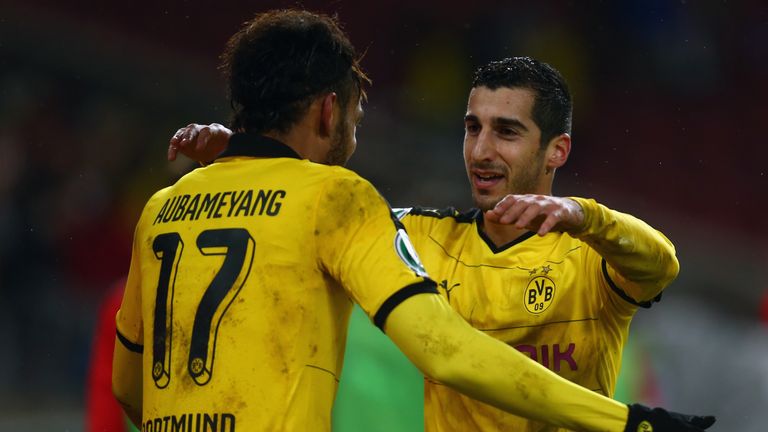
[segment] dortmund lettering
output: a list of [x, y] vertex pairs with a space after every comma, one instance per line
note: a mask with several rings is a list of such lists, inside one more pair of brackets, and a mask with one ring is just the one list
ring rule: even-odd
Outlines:
[[195, 221], [201, 219], [243, 217], [259, 215], [278, 216], [288, 192], [281, 190], [260, 190], [250, 190], [230, 191], [202, 194], [174, 196], [166, 200], [154, 219], [153, 225], [160, 223], [165, 223], [181, 221]]
[[161, 417], [148, 420], [141, 425], [142, 432], [236, 432], [236, 415], [229, 413], [188, 413], [178, 416], [174, 415]]

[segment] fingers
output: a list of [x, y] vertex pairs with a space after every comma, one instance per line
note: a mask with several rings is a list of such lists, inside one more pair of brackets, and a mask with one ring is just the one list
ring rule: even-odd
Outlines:
[[176, 132], [171, 138], [169, 142], [169, 145], [167, 153], [167, 159], [170, 161], [175, 161], [178, 154], [179, 149], [178, 147], [185, 128], [179, 128]]
[[496, 215], [500, 216], [506, 212], [507, 210], [517, 202], [515, 195], [506, 195], [502, 200], [497, 203], [495, 207], [491, 211], [495, 213]]
[[529, 226], [536, 217], [540, 215], [541, 209], [538, 205], [534, 204], [521, 203], [522, 205], [513, 206], [512, 210], [501, 218], [502, 223], [504, 223], [505, 218], [509, 218], [509, 223], [513, 222], [516, 227], [521, 229]]
[[178, 129], [174, 135], [170, 138], [167, 154], [168, 161], [175, 161], [179, 152], [182, 152], [190, 147], [190, 144], [195, 143], [196, 147], [194, 148], [199, 148], [200, 144], [196, 142], [200, 130], [208, 127], [201, 127], [200, 125], [192, 123], [182, 128]]
[[559, 222], [559, 218], [554, 215], [556, 214], [549, 214], [544, 221], [540, 226], [537, 232], [538, 236], [543, 236], [550, 232]]
[[487, 219], [492, 222], [503, 224], [512, 224], [519, 229], [525, 228], [537, 232], [538, 235], [543, 236], [561, 224], [565, 213], [562, 210], [562, 203], [553, 197], [537, 195], [507, 195], [491, 210], [486, 213]]
[[195, 150], [198, 152], [203, 152], [206, 148], [211, 136], [212, 132], [210, 126], [204, 126], [200, 128], [200, 129], [197, 135], [195, 143]]

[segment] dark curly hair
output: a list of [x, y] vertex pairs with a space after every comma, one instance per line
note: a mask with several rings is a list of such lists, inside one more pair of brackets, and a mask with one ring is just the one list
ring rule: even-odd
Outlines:
[[359, 97], [365, 97], [364, 85], [371, 82], [359, 66], [359, 59], [352, 44], [342, 30], [336, 18], [301, 10], [276, 10], [260, 14], [243, 25], [242, 29], [230, 38], [221, 57], [221, 68], [227, 80], [230, 102], [234, 111], [230, 127], [235, 130], [256, 133], [271, 131], [286, 132], [305, 114], [314, 97], [327, 92], [336, 92], [341, 106], [345, 109], [353, 100], [356, 104]]
[[532, 111], [532, 118], [541, 131], [541, 146], [547, 145], [551, 139], [563, 133], [571, 133], [572, 121], [572, 98], [565, 81], [561, 74], [550, 65], [528, 57], [514, 57], [492, 62], [477, 69], [474, 75], [472, 84], [473, 88], [482, 86], [494, 90], [501, 87], [514, 88], [524, 88], [532, 90], [535, 95]]

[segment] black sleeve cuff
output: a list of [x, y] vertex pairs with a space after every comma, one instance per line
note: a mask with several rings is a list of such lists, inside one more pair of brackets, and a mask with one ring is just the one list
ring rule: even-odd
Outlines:
[[143, 353], [143, 345], [136, 344], [127, 339], [124, 335], [121, 334], [119, 330], [117, 330], [116, 333], [118, 340], [130, 351], [141, 354]]
[[407, 299], [416, 294], [429, 293], [439, 294], [436, 283], [430, 279], [423, 279], [425, 280], [404, 287], [393, 294], [385, 301], [375, 315], [373, 320], [375, 325], [384, 333], [384, 325], [389, 314], [400, 304]]
[[650, 308], [654, 302], [659, 302], [661, 298], [661, 293], [660, 293], [650, 301], [639, 302], [632, 298], [619, 287], [615, 283], [610, 277], [607, 268], [607, 264], [605, 259], [602, 259], [602, 272], [605, 278], [612, 290], [624, 300], [633, 305], [644, 308]]

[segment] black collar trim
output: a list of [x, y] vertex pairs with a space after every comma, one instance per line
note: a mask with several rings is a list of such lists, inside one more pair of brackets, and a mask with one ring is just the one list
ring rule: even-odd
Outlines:
[[285, 144], [277, 140], [261, 135], [242, 133], [236, 133], [230, 137], [227, 149], [218, 156], [218, 158], [240, 156], [281, 158], [282, 157], [302, 159], [294, 150]]
[[536, 235], [536, 233], [531, 231], [527, 231], [510, 242], [497, 247], [489, 237], [485, 233], [482, 229], [483, 221], [483, 212], [479, 211], [476, 216], [477, 220], [477, 224], [476, 224], [478, 233], [481, 238], [495, 255], [506, 250]]

